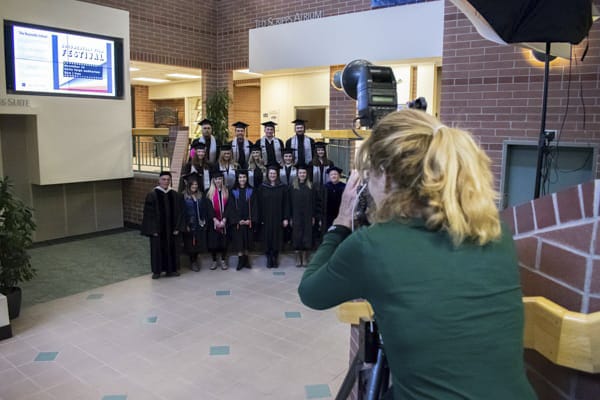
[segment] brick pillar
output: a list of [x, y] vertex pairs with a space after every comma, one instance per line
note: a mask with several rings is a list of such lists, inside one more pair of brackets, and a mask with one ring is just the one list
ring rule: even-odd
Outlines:
[[[599, 225], [600, 180], [596, 180], [513, 207], [508, 208], [502, 212], [503, 219], [513, 230], [519, 260], [524, 296], [543, 296], [573, 312], [591, 313], [600, 311], [600, 244]], [[590, 374], [553, 364], [534, 350], [527, 350], [525, 354], [528, 376], [540, 399], [580, 400], [600, 398], [600, 375]]]
[[[330, 85], [329, 94], [330, 92], [329, 127], [330, 130], [352, 129], [352, 120], [357, 116], [356, 107], [356, 101], [345, 94], [343, 90], [339, 90]], [[344, 65], [330, 66], [330, 80], [332, 80], [335, 72], [343, 70]]]

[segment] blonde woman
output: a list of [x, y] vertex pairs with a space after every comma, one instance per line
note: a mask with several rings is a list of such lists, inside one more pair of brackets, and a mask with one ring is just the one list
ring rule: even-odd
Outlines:
[[207, 197], [210, 205], [208, 209], [208, 219], [210, 224], [208, 231], [208, 248], [212, 255], [213, 264], [209, 269], [214, 270], [218, 267], [218, 261], [217, 257], [219, 252], [221, 258], [220, 263], [223, 270], [228, 269], [227, 254], [228, 239], [227, 234], [227, 221], [229, 202], [229, 191], [224, 183], [223, 172], [215, 170], [211, 172], [211, 184], [207, 193]]
[[[467, 132], [442, 125], [437, 119], [420, 110], [405, 110], [388, 114], [376, 127], [357, 155], [357, 171], [351, 174], [342, 198], [340, 212], [310, 262], [300, 284], [299, 293], [304, 304], [315, 309], [325, 309], [356, 298], [365, 298], [373, 306], [391, 371], [393, 385], [386, 398], [403, 399], [447, 399], [525, 400], [534, 399], [535, 395], [525, 375], [523, 359], [523, 308], [517, 260], [511, 234], [500, 222], [489, 159]], [[368, 188], [375, 206], [371, 216], [372, 225], [351, 233], [354, 204], [361, 174], [368, 177]]]
[[248, 177], [249, 185], [254, 188], [260, 188], [261, 184], [265, 179], [267, 169], [261, 154], [261, 149], [259, 144], [251, 145], [250, 159], [248, 165]]
[[233, 188], [236, 180], [236, 169], [239, 168], [238, 164], [233, 160], [232, 151], [232, 146], [228, 144], [220, 146], [220, 151], [218, 160], [217, 165], [218, 169], [222, 172], [225, 186], [229, 189]]

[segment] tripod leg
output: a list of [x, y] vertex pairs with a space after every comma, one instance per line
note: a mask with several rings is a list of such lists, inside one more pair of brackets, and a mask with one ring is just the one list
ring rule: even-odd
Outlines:
[[377, 361], [373, 367], [371, 376], [367, 390], [367, 395], [366, 400], [379, 400], [382, 387], [382, 379], [384, 371], [384, 365], [386, 361], [385, 356], [382, 349], [380, 348], [377, 354]]
[[344, 379], [341, 386], [335, 399], [338, 400], [346, 400], [350, 395], [356, 381], [358, 373], [358, 370], [362, 364], [362, 362], [357, 354], [354, 358]]

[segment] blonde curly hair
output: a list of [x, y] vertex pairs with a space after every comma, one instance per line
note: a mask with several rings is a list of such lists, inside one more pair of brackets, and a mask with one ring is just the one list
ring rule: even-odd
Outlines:
[[372, 216], [377, 223], [394, 219], [403, 220], [416, 217], [424, 218], [428, 230], [447, 230], [455, 246], [467, 240], [482, 245], [499, 238], [501, 234], [501, 225], [496, 203], [498, 196], [493, 187], [493, 176], [490, 169], [490, 160], [467, 131], [444, 126], [435, 118], [423, 111], [409, 109], [388, 114], [376, 125], [370, 136], [360, 148], [357, 155], [356, 169], [378, 175], [386, 173], [385, 197]]

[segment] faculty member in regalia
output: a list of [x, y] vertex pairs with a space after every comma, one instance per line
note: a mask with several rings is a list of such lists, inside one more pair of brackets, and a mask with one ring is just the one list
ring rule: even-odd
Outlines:
[[144, 205], [141, 233], [150, 238], [151, 259], [152, 279], [158, 279], [164, 271], [167, 276], [179, 276], [179, 249], [181, 233], [186, 228], [183, 197], [170, 187], [171, 183], [171, 172], [164, 171], [159, 174], [158, 185], [151, 192], [147, 194]]

